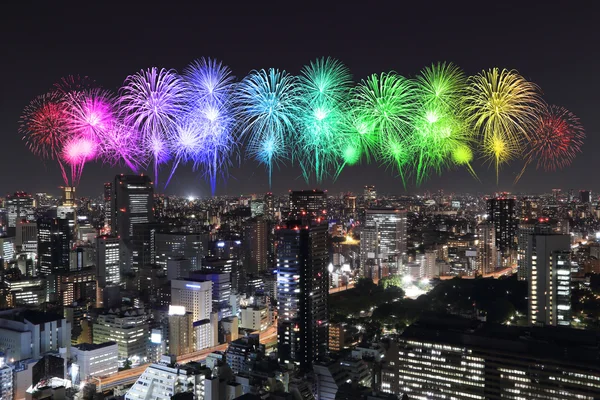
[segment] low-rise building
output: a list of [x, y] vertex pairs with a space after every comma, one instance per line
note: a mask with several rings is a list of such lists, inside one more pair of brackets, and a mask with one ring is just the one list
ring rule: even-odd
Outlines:
[[118, 371], [118, 346], [116, 342], [105, 342], [107, 343], [95, 344], [84, 343], [73, 346], [71, 353], [73, 364], [77, 366], [80, 381], [86, 381], [93, 377], [103, 377], [112, 375]]

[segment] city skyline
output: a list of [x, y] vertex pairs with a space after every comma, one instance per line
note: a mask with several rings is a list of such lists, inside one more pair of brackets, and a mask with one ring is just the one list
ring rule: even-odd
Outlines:
[[[569, 60], [558, 64], [560, 49], [555, 48], [550, 59], [547, 51], [553, 41], [584, 37], [592, 41], [595, 34], [586, 20], [591, 13], [577, 19], [567, 17], [576, 10], [562, 7], [560, 12], [571, 29], [559, 29], [546, 22], [559, 11], [550, 5], [545, 9], [527, 5], [518, 7], [526, 22], [509, 32], [491, 33], [481, 29], [482, 34], [465, 37], [463, 33], [483, 27], [481, 17], [487, 13], [487, 9], [464, 6], [428, 11], [427, 17], [448, 33], [447, 38], [430, 31], [415, 36], [417, 21], [406, 20], [398, 30], [409, 40], [395, 41], [387, 28], [368, 20], [356, 30], [349, 23], [336, 30], [324, 27], [318, 32], [309, 31], [310, 23], [322, 20], [347, 21], [352, 13], [351, 9], [336, 10], [326, 7], [311, 21], [301, 9], [297, 16], [281, 18], [284, 10], [272, 11], [268, 14], [240, 8], [231, 15], [220, 12], [217, 7], [201, 9], [222, 16], [198, 28], [176, 22], [174, 18], [163, 20], [166, 32], [150, 32], [152, 41], [135, 39], [141, 25], [136, 22], [116, 26], [104, 35], [89, 31], [84, 43], [73, 35], [67, 34], [62, 45], [51, 51], [41, 48], [34, 36], [49, 21], [57, 23], [64, 19], [73, 23], [65, 25], [68, 33], [82, 28], [81, 21], [73, 15], [86, 9], [46, 10], [39, 8], [25, 15], [28, 21], [16, 20], [19, 26], [5, 25], [11, 30], [23, 33], [10, 46], [8, 55], [27, 45], [39, 55], [37, 64], [29, 53], [20, 55], [19, 62], [29, 66], [9, 73], [18, 77], [40, 64], [48, 67], [30, 76], [25, 90], [8, 81], [7, 92], [11, 100], [0, 111], [0, 128], [7, 133], [7, 146], [12, 151], [3, 158], [7, 168], [18, 160], [25, 160], [23, 170], [31, 173], [10, 175], [0, 187], [2, 191], [26, 190], [30, 192], [51, 191], [61, 184], [59, 168], [52, 162], [44, 163], [32, 156], [16, 131], [21, 110], [34, 96], [46, 90], [61, 77], [69, 74], [90, 76], [107, 89], [116, 90], [126, 75], [152, 64], [180, 70], [190, 61], [203, 56], [216, 57], [231, 67], [234, 75], [241, 77], [252, 69], [273, 66], [295, 73], [312, 58], [330, 55], [345, 62], [358, 82], [372, 72], [394, 70], [403, 75], [412, 76], [425, 65], [444, 60], [455, 62], [469, 75], [494, 65], [516, 69], [524, 76], [540, 85], [548, 102], [562, 105], [580, 117], [587, 133], [584, 150], [567, 169], [546, 174], [531, 166], [517, 185], [511, 184], [523, 165], [515, 161], [501, 171], [499, 184], [495, 183], [494, 169], [475, 159], [476, 171], [483, 183], [473, 180], [464, 169], [446, 171], [442, 176], [432, 175], [419, 187], [409, 183], [408, 192], [442, 189], [455, 192], [525, 191], [544, 192], [556, 187], [580, 189], [589, 186], [584, 179], [586, 168], [595, 168], [593, 153], [585, 150], [594, 147], [596, 123], [591, 115], [591, 105], [572, 88], [585, 88], [586, 71], [575, 73], [574, 68], [584, 68], [575, 61], [585, 47], [584, 42], [569, 41]], [[231, 168], [228, 181], [219, 180], [217, 195], [272, 191], [278, 193], [293, 189], [323, 187], [332, 193], [347, 190], [358, 192], [365, 184], [376, 184], [382, 193], [405, 193], [401, 180], [394, 172], [372, 165], [360, 165], [345, 169], [335, 182], [329, 179], [318, 185], [305, 183], [298, 167], [283, 166], [275, 175], [270, 191], [264, 167], [249, 162]], [[204, 197], [210, 193], [210, 185], [187, 168], [180, 168], [166, 193]], [[78, 190], [79, 195], [94, 195], [100, 182], [107, 182], [116, 173], [128, 171], [90, 162]], [[264, 29], [251, 22], [266, 18], [281, 28], [279, 35], [255, 42], [254, 52], [248, 57], [246, 38], [236, 33], [244, 28], [250, 29], [260, 38], [265, 37]], [[174, 37], [201, 36], [218, 28], [221, 33], [198, 49], [184, 40], [174, 41]], [[513, 4], [507, 4], [491, 18], [496, 23], [508, 17]], [[91, 19], [99, 23], [113, 10], [99, 10]], [[529, 29], [543, 31], [546, 37], [543, 41], [528, 34]], [[485, 48], [484, 43], [501, 40], [508, 46]], [[119, 41], [120, 37], [133, 37], [137, 46], [129, 46]], [[71, 49], [82, 51], [91, 57], [69, 57]], [[406, 12], [424, 16], [419, 6], [411, 6]], [[143, 12], [154, 16], [150, 10], [128, 10], [125, 5], [119, 12]], [[163, 169], [160, 180], [164, 181], [170, 172], [168, 167]], [[319, 33], [329, 45], [318, 44]], [[283, 30], [284, 21], [296, 29]], [[547, 18], [527, 19], [535, 13]], [[569, 86], [558, 77], [569, 76]], [[585, 65], [592, 71], [595, 60]], [[478, 49], [477, 57], [472, 57], [473, 49]], [[388, 51], [399, 46], [401, 51]], [[237, 29], [228, 30], [230, 24]], [[167, 45], [176, 42], [172, 49]]]

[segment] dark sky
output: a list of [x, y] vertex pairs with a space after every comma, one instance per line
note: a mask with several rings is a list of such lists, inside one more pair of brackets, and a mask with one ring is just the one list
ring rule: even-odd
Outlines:
[[[419, 188], [409, 187], [410, 192], [440, 189], [450, 192], [481, 192], [497, 190], [540, 192], [556, 187], [600, 190], [596, 177], [600, 167], [599, 109], [600, 75], [600, 6], [598, 1], [482, 1], [472, 2], [450, 1], [395, 1], [386, 2], [372, 0], [350, 4], [307, 3], [246, 1], [240, 6], [224, 1], [203, 1], [146, 3], [122, 1], [112, 7], [109, 2], [23, 1], [0, 5], [0, 70], [3, 81], [0, 91], [0, 133], [2, 137], [0, 194], [18, 190], [55, 192], [62, 183], [56, 162], [42, 162], [29, 152], [17, 131], [19, 117], [24, 106], [35, 96], [43, 93], [62, 77], [71, 74], [88, 75], [107, 89], [117, 90], [127, 75], [151, 66], [182, 69], [194, 59], [204, 56], [222, 59], [239, 78], [254, 68], [279, 67], [296, 74], [306, 62], [321, 56], [333, 56], [348, 64], [356, 81], [371, 73], [394, 70], [405, 76], [413, 76], [424, 66], [437, 61], [453, 61], [470, 74], [495, 66], [515, 69], [542, 87], [547, 102], [564, 106], [580, 117], [587, 133], [584, 151], [568, 169], [548, 174], [530, 167], [520, 182], [513, 187], [512, 182], [521, 165], [517, 162], [501, 171], [500, 184], [496, 185], [493, 169], [478, 160], [473, 164], [483, 183], [475, 182], [465, 170], [446, 171], [441, 177], [433, 176]], [[320, 186], [336, 193], [345, 190], [359, 191], [364, 184], [376, 184], [380, 192], [403, 193], [401, 182], [392, 171], [372, 165], [345, 169], [336, 182], [326, 181]], [[264, 168], [246, 161], [241, 167], [232, 168], [227, 182], [220, 181], [217, 194], [259, 193], [269, 189]], [[167, 192], [185, 195], [207, 195], [210, 187], [188, 168], [180, 167]], [[81, 195], [101, 194], [102, 183], [124, 169], [113, 169], [93, 163], [86, 166], [79, 189]], [[273, 192], [306, 187], [298, 169], [283, 166], [274, 174]]]

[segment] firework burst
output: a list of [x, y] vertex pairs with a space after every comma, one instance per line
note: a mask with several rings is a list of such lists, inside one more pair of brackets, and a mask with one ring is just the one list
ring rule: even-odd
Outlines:
[[297, 150], [304, 177], [307, 183], [313, 173], [320, 184], [329, 171], [337, 169], [343, 150], [345, 140], [347, 112], [349, 108], [350, 90], [352, 82], [350, 72], [346, 66], [337, 60], [330, 58], [321, 58], [304, 67], [299, 78], [301, 97], [300, 132], [297, 143]]
[[167, 141], [173, 130], [177, 119], [184, 110], [186, 99], [185, 85], [178, 75], [172, 70], [160, 69], [153, 67], [128, 77], [120, 91], [120, 104], [122, 116], [124, 123], [142, 134], [144, 146], [149, 152], [153, 160], [154, 168], [155, 184], [158, 180], [158, 170], [160, 165], [168, 161], [170, 155]]
[[527, 140], [535, 124], [537, 112], [543, 105], [540, 95], [538, 86], [528, 81], [516, 72], [503, 69], [494, 68], [482, 72], [470, 78], [464, 101], [467, 118], [477, 132], [481, 133], [483, 140], [483, 152], [495, 165], [497, 178], [500, 165], [509, 161], [520, 154], [525, 140]]
[[291, 135], [297, 125], [298, 117], [301, 113], [300, 104], [300, 93], [296, 78], [284, 71], [271, 68], [267, 70], [253, 71], [238, 85], [236, 99], [239, 119], [242, 127], [242, 134], [246, 136], [248, 152], [257, 161], [267, 166], [269, 177], [269, 184], [271, 184], [272, 171], [273, 165], [290, 154], [292, 147]]

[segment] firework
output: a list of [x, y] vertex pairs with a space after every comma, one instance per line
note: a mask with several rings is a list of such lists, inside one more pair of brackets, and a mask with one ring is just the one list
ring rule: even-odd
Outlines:
[[249, 154], [259, 162], [267, 166], [270, 185], [273, 165], [288, 155], [292, 147], [291, 136], [297, 124], [297, 120], [300, 113], [300, 93], [296, 78], [284, 71], [271, 68], [267, 70], [253, 71], [238, 85], [236, 99], [239, 112], [240, 123], [243, 128], [242, 134], [247, 136], [247, 146]]
[[313, 172], [319, 184], [329, 171], [336, 168], [342, 155], [346, 132], [345, 128], [350, 96], [351, 76], [347, 67], [337, 60], [329, 58], [321, 58], [311, 63], [303, 68], [299, 81], [301, 96], [300, 130], [297, 143], [297, 149], [304, 178], [308, 181]]
[[77, 93], [68, 96], [68, 104], [67, 113], [69, 121], [69, 127], [73, 135], [80, 136], [93, 140], [100, 141], [112, 131], [117, 123], [116, 114], [115, 98], [107, 91], [97, 89], [93, 89]]
[[69, 185], [69, 181], [60, 156], [64, 144], [71, 135], [68, 122], [67, 113], [67, 105], [63, 100], [61, 95], [54, 93], [49, 93], [37, 97], [26, 107], [21, 118], [19, 132], [21, 133], [29, 148], [35, 155], [45, 159], [56, 159], [60, 167], [65, 185]]
[[101, 140], [98, 144], [98, 157], [105, 163], [114, 166], [123, 163], [129, 167], [136, 174], [143, 165], [143, 151], [138, 132], [133, 128], [127, 125], [120, 123], [115, 123], [110, 130], [104, 131]]
[[468, 120], [477, 132], [481, 133], [483, 144], [483, 152], [495, 165], [497, 178], [500, 165], [507, 162], [521, 153], [524, 142], [528, 137], [534, 125], [538, 111], [542, 105], [538, 86], [526, 80], [515, 71], [503, 70], [494, 68], [470, 77], [464, 102]]
[[98, 143], [92, 139], [83, 137], [73, 137], [66, 142], [62, 151], [61, 155], [63, 159], [71, 168], [71, 181], [72, 186], [77, 186], [81, 176], [85, 163], [95, 158], [98, 150]]
[[529, 137], [528, 149], [525, 155], [525, 165], [515, 182], [519, 180], [529, 163], [536, 162], [536, 168], [542, 168], [546, 171], [554, 171], [570, 165], [576, 156], [581, 150], [585, 136], [585, 132], [577, 117], [566, 109], [554, 105], [545, 108], [542, 113], [538, 116], [533, 134]]
[[127, 77], [120, 93], [120, 102], [122, 117], [125, 124], [140, 132], [143, 139], [144, 146], [149, 152], [153, 160], [154, 168], [155, 184], [158, 180], [158, 170], [160, 165], [168, 161], [170, 155], [167, 140], [172, 133], [178, 116], [183, 112], [185, 101], [185, 84], [174, 71], [153, 67]]
[[58, 82], [54, 84], [54, 89], [55, 93], [65, 96], [87, 91], [87, 90], [97, 88], [96, 82], [88, 76], [71, 75], [64, 77]]
[[216, 178], [219, 173], [224, 173], [230, 161], [230, 157], [236, 144], [233, 134], [234, 123], [233, 110], [233, 87], [234, 79], [228, 67], [215, 60], [203, 58], [191, 64], [184, 72], [184, 76], [188, 89], [188, 104], [189, 112], [188, 116], [193, 122], [194, 129], [199, 129], [200, 151], [196, 152], [195, 159], [195, 166], [201, 168], [210, 181], [212, 193], [216, 191]]

